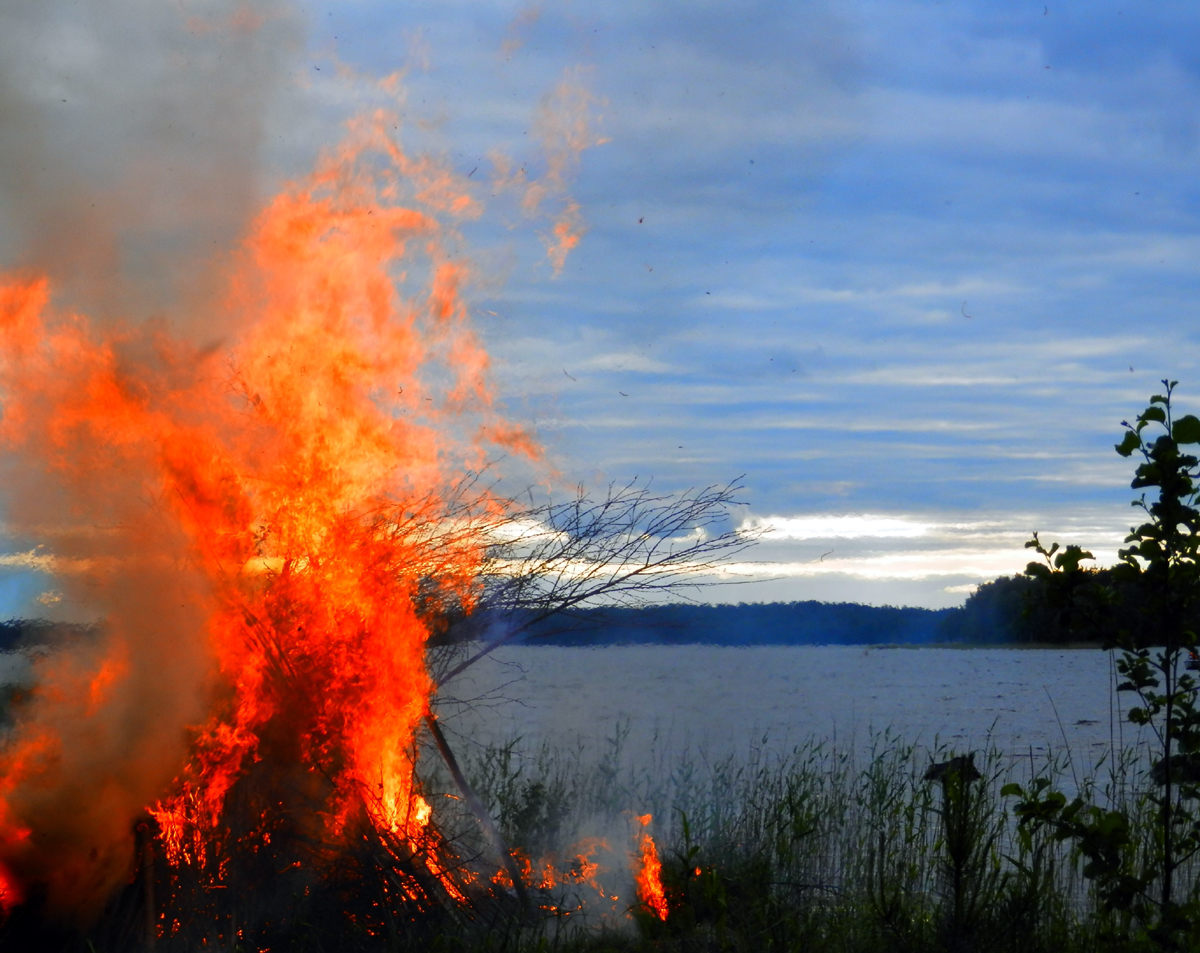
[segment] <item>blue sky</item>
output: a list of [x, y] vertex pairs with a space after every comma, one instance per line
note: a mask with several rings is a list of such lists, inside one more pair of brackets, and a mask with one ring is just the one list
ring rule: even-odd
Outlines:
[[265, 179], [299, 169], [358, 101], [355, 84], [329, 79], [333, 59], [370, 74], [406, 68], [408, 142], [444, 154], [464, 175], [498, 149], [537, 165], [530, 135], [539, 102], [570, 70], [597, 96], [596, 128], [608, 141], [583, 153], [571, 187], [589, 231], [555, 278], [532, 225], [490, 215], [464, 231], [491, 282], [474, 289], [476, 312], [510, 415], [533, 424], [561, 474], [594, 485], [640, 477], [667, 491], [743, 477], [746, 506], [738, 518], [769, 531], [737, 576], [742, 585], [707, 594], [718, 601], [807, 598], [941, 606], [960, 603], [973, 583], [1022, 568], [1028, 530], [1083, 543], [1111, 557], [1131, 519], [1128, 464], [1112, 452], [1121, 420], [1138, 412], [1163, 376], [1180, 379], [1180, 403], [1200, 409], [1197, 236], [1200, 9], [1185, 3], [866, 2], [516, 3], [349, 1], [303, 5], [288, 66], [290, 90], [271, 107]]
[[[415, 30], [424, 40], [430, 69], [410, 77], [411, 88], [446, 119], [442, 133], [472, 165], [482, 155], [479, 138], [519, 144], [530, 102], [571, 64], [585, 65], [609, 142], [584, 153], [574, 188], [590, 230], [561, 277], [552, 280], [531, 244], [487, 307], [501, 315], [483, 325], [514, 413], [531, 417], [562, 470], [595, 482], [647, 475], [671, 489], [744, 475], [749, 519], [777, 518], [775, 533], [752, 558], [779, 562], [777, 578], [729, 590], [731, 598], [829, 598], [936, 605], [959, 603], [968, 585], [1024, 565], [1021, 543], [1035, 527], [1112, 554], [1130, 520], [1127, 464], [1111, 451], [1122, 419], [1136, 413], [1164, 375], [1181, 380], [1181, 401], [1197, 407], [1197, 124], [1200, 15], [1189, 5], [862, 2], [830, 3], [711, 3], [682, 5], [449, 5], [351, 4], [321, 22], [343, 57], [377, 70]], [[890, 522], [785, 523], [803, 517], [864, 515]], [[497, 52], [514, 32], [523, 43], [506, 57]]]

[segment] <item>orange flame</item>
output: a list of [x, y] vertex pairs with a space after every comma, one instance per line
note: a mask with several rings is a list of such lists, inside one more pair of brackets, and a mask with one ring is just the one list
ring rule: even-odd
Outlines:
[[586, 72], [577, 68], [565, 72], [558, 86], [543, 99], [534, 124], [534, 130], [544, 152], [545, 170], [541, 177], [530, 178], [524, 165], [517, 170], [506, 156], [494, 153], [491, 158], [496, 171], [493, 186], [496, 191], [514, 189], [519, 192], [522, 213], [531, 219], [541, 215], [543, 205], [559, 204], [550, 233], [542, 236], [547, 258], [555, 276], [560, 275], [570, 252], [577, 247], [586, 229], [580, 205], [568, 194], [568, 183], [578, 166], [584, 150], [610, 141], [594, 131], [598, 111], [605, 103], [588, 90]]
[[[594, 838], [588, 838], [573, 846], [574, 853], [566, 867], [559, 867], [559, 858], [553, 854], [542, 857], [535, 864], [525, 852], [518, 848], [512, 851], [519, 872], [526, 883], [540, 890], [551, 890], [563, 884], [580, 884], [588, 886], [604, 897], [604, 891], [597, 878], [602, 866], [591, 858], [600, 849], [608, 850], [605, 841]], [[513, 886], [507, 872], [502, 869], [494, 873], [493, 882], [507, 887]]]
[[[661, 863], [654, 840], [648, 832], [643, 832], [641, 836], [640, 851], [640, 867], [635, 876], [638, 899], [661, 921], [667, 920], [669, 910], [661, 879]], [[647, 814], [637, 818], [643, 828], [649, 826], [653, 815]]]
[[469, 326], [460, 292], [470, 269], [445, 251], [453, 219], [477, 211], [467, 190], [435, 164], [410, 159], [386, 133], [395, 117], [380, 114], [360, 122], [308, 180], [289, 185], [262, 211], [233, 264], [223, 325], [238, 329], [220, 343], [195, 346], [159, 326], [99, 325], [53, 304], [49, 281], [36, 275], [0, 275], [0, 438], [13, 457], [13, 511], [18, 525], [51, 533], [55, 565], [78, 569], [60, 580], [66, 596], [104, 613], [106, 628], [98, 639], [46, 664], [10, 747], [0, 757], [0, 903], [38, 882], [61, 904], [98, 903], [124, 873], [134, 817], [150, 809], [171, 862], [201, 863], [231, 788], [255, 765], [302, 764], [325, 780], [324, 836], [340, 838], [357, 811], [425, 857], [432, 874], [450, 880], [431, 850], [431, 807], [416, 788], [414, 736], [431, 691], [423, 650], [439, 605], [471, 611], [484, 540], [477, 521], [496, 512], [486, 495], [463, 499], [456, 475], [481, 463], [484, 441], [537, 457], [534, 439], [495, 414], [486, 378], [488, 359]]

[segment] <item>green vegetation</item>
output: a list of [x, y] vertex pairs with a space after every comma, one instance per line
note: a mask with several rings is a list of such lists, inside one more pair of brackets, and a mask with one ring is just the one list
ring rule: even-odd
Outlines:
[[[521, 758], [513, 746], [483, 751], [470, 772], [512, 844], [536, 862], [548, 856], [562, 864], [597, 831], [609, 835], [614, 865], [598, 874], [629, 903], [630, 817], [645, 810], [653, 812], [671, 915], [662, 923], [637, 906], [607, 909], [595, 903], [563, 933], [560, 918], [492, 933], [479, 949], [590, 951], [970, 951], [1098, 951], [1139, 949], [1144, 934], [1108, 906], [1087, 872], [1088, 858], [1067, 840], [1022, 823], [1002, 788], [1037, 777], [1053, 787], [1065, 781], [1061, 762], [1034, 763], [989, 749], [978, 758], [979, 779], [966, 769], [927, 779], [931, 761], [950, 762], [949, 750], [922, 751], [884, 734], [859, 761], [853, 752], [813, 741], [781, 757], [755, 749], [747, 758], [710, 762], [697, 754], [638, 768], [621, 765], [619, 735], [603, 755], [590, 762], [582, 753], [543, 749]], [[1125, 759], [1104, 766], [1103, 775], [1082, 781], [1080, 794], [1128, 817], [1129, 863], [1140, 864], [1154, 853], [1154, 798], [1137, 790], [1138, 766]], [[551, 890], [539, 896], [540, 904], [571, 911], [575, 894]]]
[[1146, 520], [1131, 530], [1106, 583], [1080, 567], [1093, 556], [1077, 546], [1044, 546], [1036, 535], [1028, 544], [1044, 561], [1031, 564], [1026, 574], [1039, 581], [1041, 606], [1054, 610], [1064, 629], [1097, 638], [1120, 652], [1116, 667], [1122, 679], [1116, 690], [1137, 696], [1128, 720], [1150, 728], [1155, 740], [1147, 798], [1153, 806], [1150, 850], [1134, 864], [1130, 817], [1124, 808], [1097, 806], [1081, 795], [1070, 800], [1041, 778], [1026, 788], [1013, 784], [1006, 791], [1021, 798], [1016, 808], [1024, 832], [1037, 831], [1071, 843], [1088, 862], [1084, 870], [1106, 909], [1121, 916], [1125, 930], [1138, 930], [1159, 949], [1179, 950], [1200, 948], [1200, 883], [1187, 873], [1200, 850], [1200, 684], [1184, 665], [1197, 649], [1196, 621], [1200, 608], [1200, 489], [1197, 485], [1200, 460], [1181, 448], [1200, 443], [1200, 418], [1174, 415], [1172, 398], [1175, 382], [1164, 381], [1165, 393], [1154, 396], [1115, 448], [1122, 457], [1140, 457], [1132, 487], [1143, 492], [1132, 502]]
[[[945, 642], [1058, 645], [1085, 642], [1097, 645], [1112, 644], [1121, 632], [1137, 631], [1143, 607], [1154, 598], [1148, 590], [1149, 579], [1140, 574], [1131, 575], [1112, 568], [1094, 568], [1079, 564], [1070, 573], [1072, 581], [1080, 590], [1075, 601], [1066, 603], [1049, 590], [1050, 580], [1039, 575], [1004, 576], [979, 586], [959, 610], [950, 610], [942, 621], [938, 637]], [[1082, 601], [1101, 592], [1112, 594], [1105, 602], [1095, 605], [1086, 625], [1081, 622]], [[1190, 624], [1200, 627], [1200, 618], [1193, 618]]]

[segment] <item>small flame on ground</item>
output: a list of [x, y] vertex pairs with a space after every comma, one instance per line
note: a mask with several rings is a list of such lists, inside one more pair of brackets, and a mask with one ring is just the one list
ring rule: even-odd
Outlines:
[[[554, 899], [554, 903], [542, 904], [542, 909], [552, 912], [561, 917], [570, 916], [588, 907], [594, 913], [620, 901], [618, 896], [608, 894], [599, 879], [606, 873], [606, 868], [595, 858], [597, 854], [609, 853], [611, 849], [605, 840], [598, 838], [586, 838], [566, 850], [563, 857], [556, 853], [547, 854], [535, 862], [520, 848], [511, 850], [517, 869], [527, 887], [543, 892]], [[513, 885], [506, 870], [502, 869], [493, 874], [491, 882], [510, 890]], [[611, 913], [617, 913], [615, 905]]]
[[[635, 876], [638, 899], [652, 914], [662, 921], [667, 921], [669, 910], [661, 878], [662, 867], [654, 840], [647, 831], [642, 831], [640, 847], [640, 867]], [[643, 828], [649, 827], [653, 815], [648, 814], [637, 817]]]

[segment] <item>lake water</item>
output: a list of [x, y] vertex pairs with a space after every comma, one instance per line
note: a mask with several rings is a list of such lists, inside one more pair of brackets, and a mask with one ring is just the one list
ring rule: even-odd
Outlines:
[[464, 743], [522, 737], [523, 742], [599, 748], [620, 724], [628, 728], [627, 748], [634, 759], [652, 750], [669, 752], [691, 745], [715, 756], [738, 753], [760, 743], [783, 751], [814, 737], [863, 750], [873, 735], [886, 730], [928, 747], [939, 741], [960, 751], [993, 745], [1015, 755], [1071, 752], [1078, 764], [1094, 764], [1114, 745], [1134, 745], [1140, 737], [1124, 719], [1118, 706], [1129, 707], [1129, 696], [1115, 696], [1111, 655], [1097, 649], [979, 649], [845, 646], [727, 647], [695, 646], [503, 647], [445, 688], [447, 693], [470, 701], [467, 712], [446, 717]]
[[[1111, 655], [1096, 649], [1014, 649], [835, 646], [638, 646], [576, 648], [509, 646], [498, 650], [444, 688], [443, 722], [459, 746], [506, 742], [518, 737], [527, 749], [546, 741], [558, 747], [601, 751], [618, 730], [625, 732], [624, 751], [628, 763], [672, 755], [690, 747], [716, 759], [764, 746], [783, 752], [814, 737], [862, 752], [884, 730], [929, 748], [939, 743], [961, 751], [994, 746], [1015, 756], [1071, 753], [1077, 765], [1093, 765], [1113, 747], [1131, 747], [1142, 742], [1138, 730], [1123, 719], [1131, 698], [1115, 695]], [[25, 654], [0, 652], [0, 682], [26, 681], [33, 675]]]

